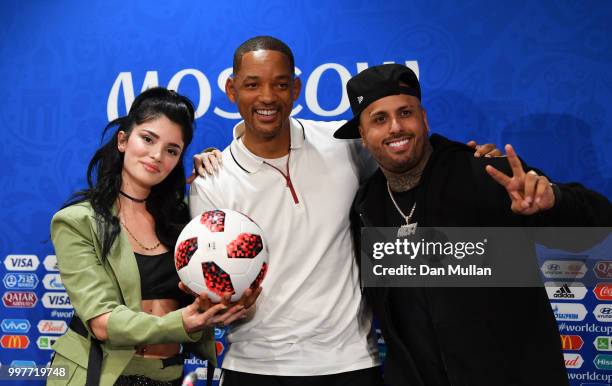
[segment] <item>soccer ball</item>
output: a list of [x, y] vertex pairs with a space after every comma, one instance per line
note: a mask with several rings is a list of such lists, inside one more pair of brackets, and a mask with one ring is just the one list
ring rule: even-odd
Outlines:
[[182, 231], [179, 236], [174, 252], [175, 266], [181, 281], [194, 292], [200, 294], [205, 291], [213, 302], [219, 302], [224, 293], [232, 293], [231, 301], [237, 301], [246, 289], [259, 287], [265, 276], [268, 268], [268, 252], [261, 228], [247, 216], [236, 211], [225, 209], [219, 209], [205, 212], [191, 220]]

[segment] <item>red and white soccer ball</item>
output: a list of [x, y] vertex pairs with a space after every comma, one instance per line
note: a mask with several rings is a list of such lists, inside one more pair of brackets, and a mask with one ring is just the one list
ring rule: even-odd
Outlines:
[[207, 292], [210, 299], [215, 302], [219, 302], [224, 293], [232, 293], [232, 301], [237, 301], [246, 289], [258, 287], [264, 279], [268, 266], [268, 252], [261, 228], [253, 221], [242, 213], [227, 209], [218, 209], [205, 212], [194, 218], [188, 223], [179, 236], [174, 253], [176, 268], [181, 281], [195, 293]]

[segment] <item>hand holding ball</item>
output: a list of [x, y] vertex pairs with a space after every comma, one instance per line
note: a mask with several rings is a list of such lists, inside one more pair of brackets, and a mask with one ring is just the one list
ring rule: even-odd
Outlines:
[[179, 236], [174, 254], [176, 268], [181, 281], [192, 291], [198, 295], [205, 291], [213, 302], [220, 302], [225, 293], [230, 293], [232, 302], [237, 301], [248, 288], [257, 289], [265, 277], [268, 267], [268, 253], [262, 230], [256, 223], [246, 216], [236, 211], [225, 209], [219, 209], [205, 212], [194, 218], [188, 223]]

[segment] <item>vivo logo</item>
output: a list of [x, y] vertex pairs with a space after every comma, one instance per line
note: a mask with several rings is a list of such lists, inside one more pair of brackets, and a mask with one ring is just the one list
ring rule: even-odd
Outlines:
[[4, 264], [7, 270], [18, 271], [35, 271], [40, 263], [36, 255], [9, 255], [4, 259]]
[[[368, 62], [357, 62], [353, 70], [353, 74], [343, 65], [336, 63], [324, 63], [318, 66], [309, 74], [303, 74], [299, 68], [295, 67], [295, 74], [302, 78], [303, 90], [306, 106], [311, 112], [323, 117], [332, 117], [340, 115], [349, 109], [350, 105], [345, 87], [352, 75], [360, 72], [369, 67]], [[179, 71], [170, 77], [166, 84], [167, 89], [178, 90], [182, 81], [187, 78], [192, 78], [196, 83], [199, 91], [198, 99], [194, 97], [196, 105], [195, 118], [203, 117], [210, 110], [212, 99], [212, 87], [208, 76], [198, 69], [188, 68]], [[125, 104], [125, 111], [127, 112], [135, 98], [135, 91], [132, 73], [128, 71], [119, 73], [110, 90], [107, 102], [107, 117], [110, 122], [120, 116], [119, 107], [120, 93], [122, 93]], [[324, 74], [328, 77], [337, 77], [340, 81], [340, 97], [335, 108], [325, 109], [319, 104], [318, 93], [319, 85]], [[160, 85], [158, 70], [146, 71], [143, 82], [140, 88], [141, 92]], [[216, 87], [225, 95], [225, 83], [232, 73], [232, 68], [230, 67], [221, 71], [216, 77]], [[214, 106], [213, 113], [218, 116], [227, 119], [240, 119], [240, 113], [222, 110], [220, 107]], [[404, 62], [419, 78], [419, 69], [418, 62], [408, 60]], [[304, 106], [296, 104], [293, 109], [291, 115], [295, 115], [302, 111]]]
[[43, 279], [43, 284], [45, 288], [45, 289], [54, 290], [64, 290], [65, 288], [61, 280], [61, 278], [59, 274], [46, 274]]
[[3, 333], [18, 334], [25, 334], [30, 330], [31, 326], [29, 321], [25, 319], [3, 319], [1, 323], [1, 328]]
[[69, 297], [66, 293], [60, 293], [46, 292], [42, 298], [42, 302], [45, 308], [72, 309], [71, 303]]

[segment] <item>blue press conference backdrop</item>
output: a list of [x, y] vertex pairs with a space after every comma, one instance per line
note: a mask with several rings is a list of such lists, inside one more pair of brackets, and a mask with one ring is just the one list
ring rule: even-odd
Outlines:
[[[57, 273], [48, 231], [50, 218], [70, 193], [85, 185], [84, 175], [88, 160], [99, 143], [101, 130], [110, 119], [123, 113], [141, 89], [160, 84], [187, 94], [198, 105], [197, 133], [189, 154], [209, 146], [225, 147], [231, 139], [231, 128], [237, 121], [236, 109], [223, 94], [222, 86], [230, 71], [232, 52], [244, 39], [265, 33], [281, 38], [293, 48], [303, 89], [294, 111], [297, 117], [332, 120], [349, 118], [349, 106], [343, 87], [348, 78], [367, 66], [389, 61], [407, 64], [419, 73], [431, 130], [464, 141], [512, 143], [527, 162], [539, 167], [557, 181], [577, 181], [612, 197], [612, 43], [612, 3], [604, 1], [378, 1], [257, 1], [209, 2], [187, 1], [132, 2], [104, 1], [35, 1], [3, 2], [0, 6], [0, 159], [0, 249], [3, 302], [0, 363], [46, 365], [51, 352], [48, 347], [65, 329], [71, 310]], [[576, 319], [559, 320], [571, 385], [609, 385], [612, 359], [612, 322], [601, 315], [611, 314], [612, 255], [607, 247], [597, 260], [581, 268], [579, 258], [566, 255], [543, 262], [543, 269], [554, 279], [556, 269], [588, 270], [587, 277], [601, 282], [562, 300], [552, 300], [557, 316], [577, 315]], [[218, 352], [224, 353], [223, 331], [218, 331]], [[189, 361], [190, 369], [205, 366], [196, 360]]]

